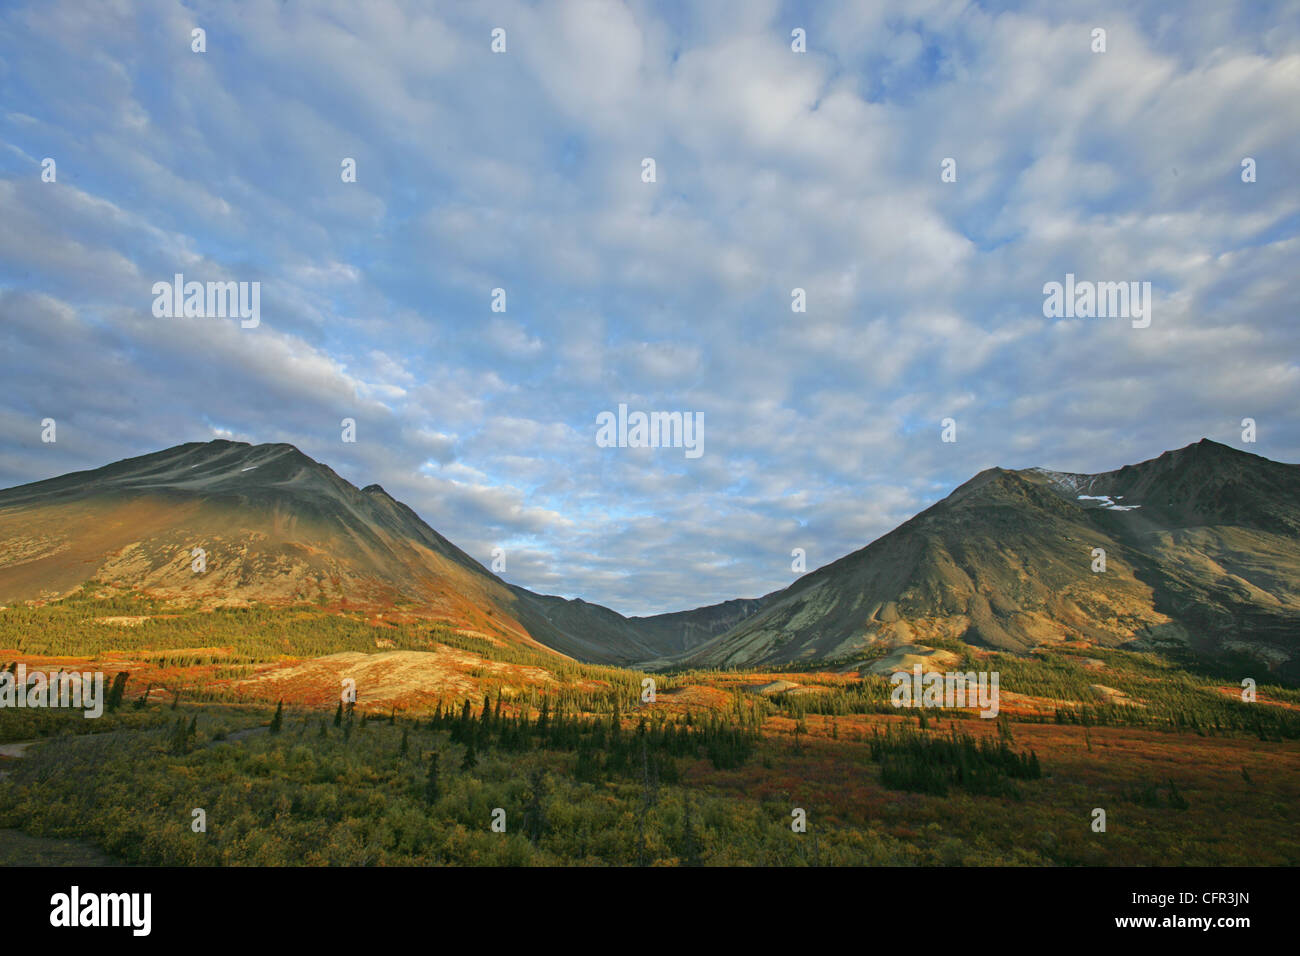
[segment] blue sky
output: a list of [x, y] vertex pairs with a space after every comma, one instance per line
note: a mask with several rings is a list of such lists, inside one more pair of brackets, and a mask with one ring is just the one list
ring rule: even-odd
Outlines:
[[[1300, 461], [1298, 290], [1300, 270], [1300, 5], [1256, 2], [1131, 3], [700, 3], [117, 2], [42, 0], [0, 10], [0, 486], [14, 485], [194, 440], [290, 441], [360, 486], [377, 481], [482, 562], [504, 546], [509, 581], [642, 614], [773, 591], [793, 581], [790, 550], [804, 548], [810, 570], [867, 544], [989, 465], [1105, 471], [1208, 436], [1241, 448], [1240, 419], [1258, 421], [1257, 454]], [[1096, 281], [1151, 281], [1155, 296], [1152, 326], [1135, 330], [1126, 318], [1045, 319], [1042, 286], [1069, 273]], [[156, 319], [151, 286], [182, 271], [187, 279], [261, 282], [261, 326], [221, 318]], [[704, 413], [704, 452], [596, 447], [596, 416], [624, 402], [634, 409]], [[341, 418], [357, 419], [357, 443], [341, 442]], [[506, 29], [507, 53], [490, 52], [492, 28]], [[357, 183], [341, 182], [342, 158], [357, 159]], [[957, 182], [939, 181], [943, 158], [957, 160]], [[957, 420], [957, 442], [939, 441], [943, 418]], [[58, 442], [40, 442], [45, 417], [58, 421]], [[794, 287], [806, 289], [807, 313], [790, 312]], [[1242, 158], [1257, 160], [1257, 182], [1241, 182]], [[641, 182], [642, 158], [656, 159], [657, 182]], [[192, 28], [206, 29], [206, 53], [191, 52]], [[790, 51], [793, 28], [806, 30], [807, 53]], [[43, 158], [56, 159], [57, 181], [41, 182]], [[1095, 27], [1107, 30], [1107, 52], [1091, 52]], [[508, 294], [505, 314], [489, 309], [496, 287]]]

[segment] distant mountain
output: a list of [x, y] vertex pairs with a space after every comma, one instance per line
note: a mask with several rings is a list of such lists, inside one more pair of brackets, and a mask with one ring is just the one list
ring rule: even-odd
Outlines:
[[[1015, 651], [1074, 639], [1110, 646], [1137, 642], [1134, 646], [1186, 645], [1200, 652], [1243, 651], [1265, 661], [1284, 676], [1300, 679], [1300, 466], [1278, 463], [1205, 440], [1146, 462], [1097, 475], [994, 468], [978, 474], [943, 500], [864, 548], [807, 575], [766, 600], [764, 608], [677, 660], [688, 665], [727, 667], [852, 660], [873, 646], [919, 643], [938, 637]], [[1094, 547], [1106, 551], [1106, 572], [1092, 571]]]
[[[139, 589], [159, 597], [212, 606], [311, 602], [340, 609], [441, 621], [453, 626], [595, 662], [630, 663], [681, 652], [735, 622], [724, 614], [711, 624], [711, 610], [632, 621], [598, 605], [535, 594], [502, 581], [375, 484], [361, 490], [287, 443], [258, 445], [220, 440], [186, 444], [102, 467], [0, 491], [0, 604], [63, 595], [91, 579]], [[192, 553], [197, 547], [205, 552], [205, 571], [194, 573]]]
[[[289, 444], [191, 443], [94, 469], [0, 491], [0, 604], [63, 595], [94, 579], [201, 606], [311, 603], [379, 616], [428, 620], [592, 662], [650, 666], [748, 667], [819, 663], [850, 665], [871, 650], [947, 639], [1015, 651], [1071, 640], [1140, 647], [1185, 646], [1204, 653], [1239, 650], [1264, 660], [1282, 676], [1300, 680], [1300, 466], [1276, 463], [1205, 440], [1143, 463], [1096, 475], [989, 468], [887, 535], [765, 597], [646, 617], [627, 617], [590, 602], [537, 594], [501, 580], [375, 484], [360, 490]], [[195, 547], [206, 552], [206, 569], [198, 575], [190, 567]], [[1092, 571], [1094, 548], [1105, 549], [1106, 572]]]

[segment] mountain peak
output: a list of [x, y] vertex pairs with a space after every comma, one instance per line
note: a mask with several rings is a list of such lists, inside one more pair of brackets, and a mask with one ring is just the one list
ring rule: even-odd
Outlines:
[[1189, 445], [1184, 450], [1188, 451], [1193, 450], [1202, 453], [1225, 454], [1249, 454], [1226, 444], [1215, 441], [1206, 437], [1202, 437], [1199, 441]]
[[1203, 438], [1198, 441], [1176, 449], [1169, 450], [1154, 458], [1132, 465], [1127, 465], [1115, 472], [1106, 474], [1114, 474], [1154, 468], [1181, 468], [1187, 466], [1216, 469], [1225, 467], [1258, 465], [1266, 467], [1277, 464], [1259, 455], [1207, 438]]

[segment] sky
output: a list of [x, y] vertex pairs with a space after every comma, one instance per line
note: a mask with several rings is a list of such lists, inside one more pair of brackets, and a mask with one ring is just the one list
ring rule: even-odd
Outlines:
[[[1281, 461], [1300, 462], [1300, 181], [1300, 4], [1260, 2], [967, 3], [953, 0], [865, 3], [700, 2], [426, 3], [4, 0], [0, 5], [0, 488], [196, 441], [290, 442], [359, 486], [376, 482], [485, 565], [503, 547], [508, 581], [642, 615], [775, 591], [799, 577], [791, 552], [803, 548], [808, 571], [864, 546], [990, 466], [1104, 472], [1207, 437]], [[154, 315], [154, 283], [185, 280], [260, 282], [260, 321]], [[1120, 316], [1046, 317], [1044, 284], [1077, 280], [1151, 283], [1150, 326]], [[703, 450], [598, 446], [597, 416], [627, 409], [702, 414]], [[1242, 419], [1256, 420], [1257, 441], [1243, 444]]]

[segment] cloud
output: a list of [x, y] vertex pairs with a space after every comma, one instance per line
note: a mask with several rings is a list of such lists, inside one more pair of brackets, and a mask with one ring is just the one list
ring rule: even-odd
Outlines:
[[[0, 484], [19, 483], [211, 436], [294, 443], [359, 485], [378, 482], [481, 561], [507, 546], [509, 580], [643, 614], [764, 593], [791, 582], [790, 549], [804, 547], [811, 569], [864, 545], [991, 464], [1106, 470], [1206, 436], [1235, 443], [1243, 416], [1260, 422], [1260, 454], [1299, 460], [1298, 241], [1300, 22], [1283, 4], [1192, 2], [1174, 19], [1159, 3], [1101, 2], [1084, 19], [1049, 2], [971, 4], [962, 0], [852, 4], [709, 3], [690, 9], [642, 2], [504, 3], [439, 8], [402, 0], [294, 5], [255, 0], [240, 10], [163, 0], [101, 5], [19, 0], [0, 11], [0, 210]], [[250, 331], [222, 319], [155, 320], [150, 287], [179, 271], [189, 278], [262, 282], [262, 326]], [[1041, 287], [1070, 273], [1101, 281], [1151, 281], [1156, 297], [1150, 329], [1118, 319], [1045, 319]], [[705, 456], [595, 445], [595, 415], [619, 404], [705, 415]], [[39, 442], [39, 421], [59, 420], [58, 444]], [[208, 53], [190, 52], [192, 26], [208, 30]], [[958, 420], [958, 443], [939, 442], [942, 418]], [[507, 29], [508, 53], [490, 52], [490, 30]], [[58, 182], [41, 182], [41, 158], [58, 160]], [[1108, 29], [1107, 53], [1090, 51], [1092, 28]], [[357, 444], [340, 441], [342, 418], [357, 419]], [[806, 29], [808, 53], [790, 51], [792, 27]], [[940, 182], [941, 160], [956, 159], [958, 182]], [[1258, 182], [1241, 182], [1242, 158], [1257, 161]], [[642, 158], [656, 159], [657, 183], [641, 181]], [[357, 183], [341, 181], [343, 158], [357, 160]], [[508, 312], [490, 311], [496, 287], [507, 289]], [[804, 289], [807, 312], [791, 312], [792, 289]]]

